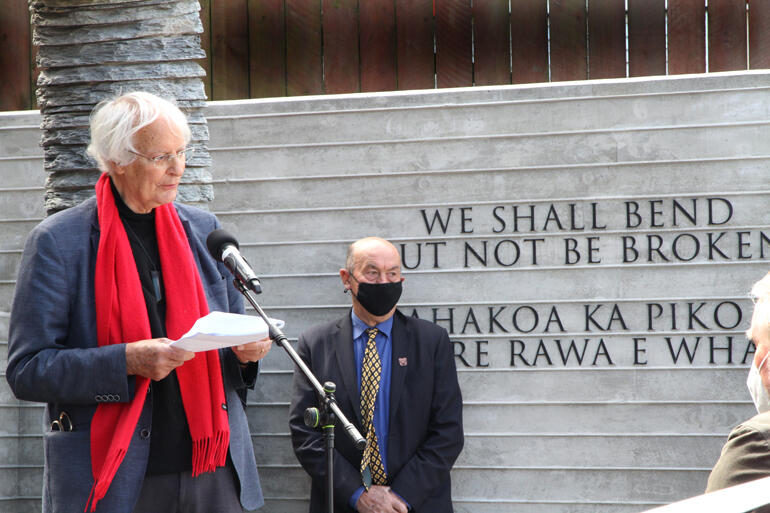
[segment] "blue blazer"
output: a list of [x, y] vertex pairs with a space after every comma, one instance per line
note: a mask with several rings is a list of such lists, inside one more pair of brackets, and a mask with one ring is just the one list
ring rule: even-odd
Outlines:
[[[396, 310], [392, 331], [392, 356], [389, 425], [387, 456], [388, 485], [411, 505], [414, 511], [419, 513], [452, 512], [450, 470], [463, 446], [462, 399], [457, 377], [452, 348], [446, 330], [430, 322], [405, 316]], [[342, 411], [364, 437], [360, 408], [360, 392], [358, 387], [353, 345], [351, 318], [349, 314], [339, 320], [312, 328], [301, 335], [296, 350], [321, 383], [332, 380], [336, 385], [336, 399]], [[317, 406], [318, 402], [315, 391], [300, 372], [295, 370], [289, 421], [295, 454], [312, 479], [310, 513], [326, 512], [326, 462], [324, 438], [321, 431], [305, 427], [303, 416], [306, 408]], [[348, 505], [349, 498], [362, 484], [359, 468], [362, 455], [338, 423], [335, 433], [334, 484], [335, 513], [353, 511]]]
[[[7, 381], [18, 399], [46, 403], [43, 424], [44, 453], [43, 513], [82, 513], [93, 483], [90, 455], [90, 423], [99, 401], [129, 402], [134, 394], [134, 377], [126, 375], [125, 344], [98, 347], [95, 315], [94, 276], [99, 230], [95, 197], [79, 205], [45, 219], [28, 236], [22, 258], [10, 318]], [[235, 353], [228, 349], [220, 351], [230, 430], [230, 455], [240, 482], [240, 499], [244, 509], [253, 510], [261, 506], [263, 501], [251, 438], [241, 397], [252, 383], [244, 383]], [[196, 208], [175, 204], [189, 241], [206, 294], [210, 310], [243, 313], [243, 298], [234, 288], [223, 265], [214, 261], [206, 249], [205, 239], [210, 232], [220, 226], [215, 216]], [[151, 398], [149, 393], [127, 453], [106, 495], [98, 504], [97, 512], [131, 513], [141, 488], [149, 455], [152, 418]], [[52, 430], [50, 425], [65, 410], [75, 424], [72, 432]]]

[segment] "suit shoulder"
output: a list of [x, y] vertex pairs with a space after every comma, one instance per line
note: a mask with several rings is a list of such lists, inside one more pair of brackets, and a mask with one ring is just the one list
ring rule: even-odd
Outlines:
[[32, 229], [27, 238], [27, 245], [35, 246], [45, 240], [52, 240], [63, 247], [77, 246], [83, 243], [81, 237], [86, 237], [90, 234], [92, 225], [97, 224], [96, 209], [96, 199], [92, 197], [77, 205], [66, 210], [55, 213], [46, 218]]
[[408, 328], [417, 330], [422, 334], [427, 334], [439, 337], [444, 335], [448, 336], [446, 329], [433, 322], [423, 319], [404, 315], [401, 311], [397, 311], [397, 315], [400, 322], [404, 323]]
[[210, 228], [212, 230], [219, 226], [218, 220], [214, 214], [208, 211], [193, 206], [175, 202], [174, 205], [181, 219], [186, 220], [195, 225], [206, 229]]
[[761, 413], [745, 421], [736, 427], [731, 434], [732, 437], [741, 433], [753, 432], [761, 436], [765, 440], [770, 441], [770, 411], [768, 412]]

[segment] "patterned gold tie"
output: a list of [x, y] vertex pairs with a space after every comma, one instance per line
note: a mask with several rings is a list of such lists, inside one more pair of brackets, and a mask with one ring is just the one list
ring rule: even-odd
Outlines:
[[361, 382], [361, 409], [363, 424], [366, 434], [367, 443], [364, 451], [360, 469], [364, 486], [368, 490], [372, 484], [383, 485], [387, 483], [387, 476], [382, 463], [378, 442], [373, 423], [374, 406], [379, 387], [381, 372], [381, 364], [375, 341], [377, 327], [366, 330], [368, 337], [362, 365]]

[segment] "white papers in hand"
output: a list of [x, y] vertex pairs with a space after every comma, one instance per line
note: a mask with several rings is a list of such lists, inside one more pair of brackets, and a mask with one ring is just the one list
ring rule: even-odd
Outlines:
[[[198, 352], [234, 346], [256, 341], [268, 337], [269, 330], [267, 325], [261, 317], [215, 311], [197, 320], [189, 332], [184, 335], [178, 340], [171, 343], [171, 347], [177, 347], [189, 351]], [[284, 321], [275, 319], [270, 320], [278, 329], [284, 326]]]

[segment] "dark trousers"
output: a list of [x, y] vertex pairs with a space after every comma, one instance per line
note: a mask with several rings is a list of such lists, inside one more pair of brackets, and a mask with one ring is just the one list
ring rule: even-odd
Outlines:
[[218, 469], [212, 473], [205, 473], [193, 478], [190, 471], [169, 474], [149, 475], [145, 477], [139, 497], [133, 513], [240, 513], [244, 511], [239, 500], [239, 489], [232, 464], [228, 461], [227, 465]]

